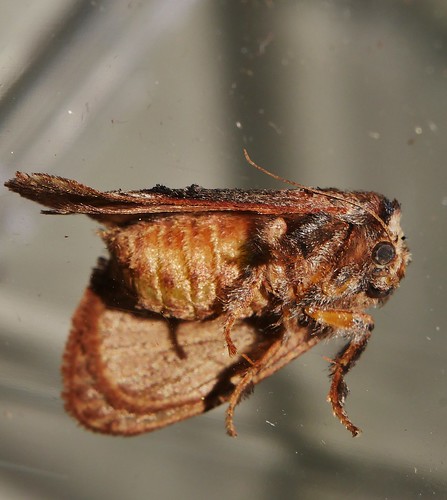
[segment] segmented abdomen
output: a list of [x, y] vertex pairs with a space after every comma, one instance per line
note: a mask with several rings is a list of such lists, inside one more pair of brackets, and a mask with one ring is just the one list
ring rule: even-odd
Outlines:
[[231, 286], [241, 273], [242, 248], [248, 237], [250, 224], [249, 219], [243, 215], [217, 214], [211, 215], [176, 215], [164, 216], [138, 222], [129, 226], [105, 231], [102, 236], [110, 252], [112, 260], [117, 262], [121, 275], [126, 285], [136, 295], [139, 306], [145, 309], [178, 319], [199, 320], [220, 312], [222, 295], [222, 291]]

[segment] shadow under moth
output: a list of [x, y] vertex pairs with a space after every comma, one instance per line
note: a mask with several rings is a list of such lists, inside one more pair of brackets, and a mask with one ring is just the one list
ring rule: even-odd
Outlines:
[[[108, 260], [101, 258], [74, 316], [62, 364], [65, 408], [84, 426], [98, 432], [128, 436], [154, 430], [199, 414], [227, 401], [226, 430], [235, 437], [234, 411], [243, 396], [255, 385], [321, 341], [334, 336], [346, 338], [347, 344], [330, 363], [331, 384], [328, 399], [337, 418], [355, 437], [360, 431], [345, 413], [344, 404], [348, 389], [343, 379], [364, 350], [371, 335], [373, 319], [365, 310], [385, 303], [401, 281], [410, 257], [400, 225], [400, 205], [377, 193], [310, 188], [288, 181], [295, 189], [267, 190], [207, 189], [194, 185], [181, 189], [171, 189], [157, 184], [153, 189], [125, 192], [117, 191], [101, 192], [72, 180], [41, 173], [19, 173], [4, 185], [22, 196], [50, 208], [46, 214], [85, 214], [103, 224], [100, 234], [109, 252]], [[248, 163], [279, 180], [284, 180], [255, 165], [245, 152]]]

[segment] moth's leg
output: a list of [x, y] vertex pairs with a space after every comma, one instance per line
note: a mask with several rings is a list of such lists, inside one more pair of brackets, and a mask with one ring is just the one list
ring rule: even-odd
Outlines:
[[244, 316], [245, 311], [249, 308], [253, 300], [256, 291], [260, 288], [264, 275], [264, 268], [262, 267], [251, 270], [249, 276], [245, 276], [241, 283], [238, 287], [231, 291], [226, 299], [226, 311], [224, 323], [224, 335], [230, 357], [236, 355], [237, 349], [231, 338], [231, 330], [235, 322], [239, 319]]
[[365, 313], [351, 311], [347, 310], [327, 309], [321, 309], [310, 307], [304, 309], [305, 314], [319, 323], [331, 327], [335, 330], [339, 329], [348, 331], [351, 330], [356, 337], [358, 331], [361, 337], [363, 332], [372, 330], [374, 326], [373, 317]]
[[345, 427], [352, 433], [353, 437], [357, 436], [362, 431], [352, 423], [344, 409], [345, 400], [348, 390], [344, 377], [355, 364], [364, 350], [371, 335], [371, 331], [367, 330], [364, 335], [356, 340], [352, 341], [345, 346], [331, 363], [331, 373], [332, 381], [329, 393], [326, 400], [331, 403], [334, 414]]
[[344, 377], [355, 364], [356, 361], [364, 350], [371, 335], [371, 332], [374, 326], [373, 318], [369, 315], [364, 313], [345, 310], [325, 310], [313, 308], [306, 308], [305, 313], [320, 324], [332, 327], [336, 330], [341, 329], [351, 333], [352, 339], [331, 363], [331, 373], [332, 381], [330, 390], [327, 399], [331, 403], [334, 414], [347, 429], [356, 437], [361, 431], [351, 422], [344, 409], [344, 404], [348, 389], [344, 381]]
[[281, 337], [272, 344], [266, 351], [261, 358], [254, 362], [252, 362], [248, 357], [243, 356], [251, 365], [247, 370], [245, 374], [235, 388], [229, 400], [229, 405], [226, 414], [226, 429], [228, 434], [233, 437], [237, 436], [237, 434], [233, 419], [236, 406], [238, 405], [244, 395], [250, 387], [254, 378], [264, 366], [265, 367], [281, 347], [283, 341]]
[[[224, 334], [230, 356], [234, 356], [238, 351], [231, 339], [231, 328], [238, 319], [244, 316], [252, 303], [256, 291], [260, 289], [265, 278], [266, 267], [265, 263], [250, 266], [245, 270], [245, 274], [239, 282], [237, 287], [233, 288], [226, 299], [226, 315], [224, 327]], [[269, 255], [273, 260], [274, 249], [277, 248], [280, 240], [287, 231], [287, 224], [281, 216], [262, 223], [255, 230], [250, 240], [251, 244], [250, 256], [256, 263], [256, 259], [265, 262], [265, 255]]]

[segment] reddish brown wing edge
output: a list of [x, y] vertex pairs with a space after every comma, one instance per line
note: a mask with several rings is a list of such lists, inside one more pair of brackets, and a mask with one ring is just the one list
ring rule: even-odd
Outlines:
[[[125, 192], [117, 191], [101, 192], [73, 180], [41, 173], [28, 174], [17, 171], [16, 177], [6, 182], [5, 186], [24, 197], [53, 209], [44, 213], [63, 214], [82, 213], [104, 222], [109, 220], [116, 222], [113, 216], [122, 217], [134, 215], [183, 212], [181, 213], [223, 211], [230, 211], [277, 215], [292, 214], [308, 214], [316, 211], [334, 214], [342, 214], [347, 212], [346, 204], [325, 195], [308, 192], [304, 189], [268, 190], [208, 189], [193, 185], [184, 189], [171, 189], [159, 185], [151, 189]], [[321, 190], [327, 194], [336, 193], [340, 196], [340, 192], [332, 190]]]
[[262, 367], [253, 379], [254, 384], [271, 375], [319, 342], [319, 338], [310, 335], [308, 329], [303, 327], [281, 339], [276, 335], [263, 332], [248, 320], [238, 322], [233, 328], [232, 335], [239, 352], [237, 358], [229, 358], [222, 334], [222, 324], [219, 319], [200, 322], [178, 322], [174, 332], [168, 321], [157, 315], [145, 316], [135, 311], [116, 308], [110, 305], [108, 298], [91, 285], [86, 290], [73, 319], [73, 325], [66, 348], [62, 370], [64, 383], [63, 397], [66, 409], [85, 427], [97, 432], [128, 436], [152, 431], [205, 412], [227, 401], [250, 365], [241, 355], [245, 354], [255, 363], [274, 342], [281, 342], [280, 348], [266, 366]]

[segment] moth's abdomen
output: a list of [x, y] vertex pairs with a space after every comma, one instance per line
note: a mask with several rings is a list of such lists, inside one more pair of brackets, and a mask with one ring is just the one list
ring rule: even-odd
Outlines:
[[199, 320], [221, 311], [222, 292], [233, 284], [240, 275], [242, 263], [242, 248], [248, 237], [250, 222], [246, 217], [223, 214], [213, 215], [179, 215], [159, 217], [106, 231], [102, 235], [110, 252], [112, 261], [119, 265], [113, 266], [120, 274], [117, 278], [122, 280], [135, 296], [140, 307], [170, 317], [188, 320]]

